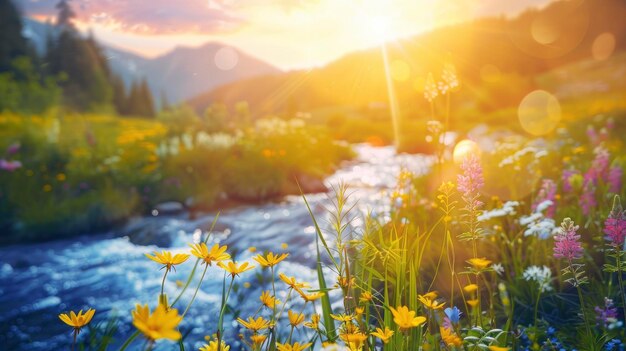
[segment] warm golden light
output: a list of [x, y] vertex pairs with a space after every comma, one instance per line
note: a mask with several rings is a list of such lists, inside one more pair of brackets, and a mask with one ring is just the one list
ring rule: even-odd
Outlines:
[[554, 96], [546, 91], [542, 90], [535, 90], [524, 97], [518, 108], [518, 117], [523, 129], [533, 135], [539, 136], [547, 134], [553, 130], [561, 119], [561, 108], [558, 99]]
[[464, 159], [471, 155], [475, 155], [480, 157], [482, 151], [480, 147], [477, 143], [473, 141], [468, 139], [464, 139], [457, 143], [454, 149], [453, 154], [453, 158], [454, 162], [458, 164], [462, 163]]

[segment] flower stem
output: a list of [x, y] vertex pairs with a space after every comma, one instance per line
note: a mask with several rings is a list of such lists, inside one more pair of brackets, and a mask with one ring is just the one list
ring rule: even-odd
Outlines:
[[137, 336], [139, 336], [140, 331], [135, 331], [125, 342], [122, 346], [119, 351], [123, 351], [126, 350], [126, 349]]
[[537, 341], [537, 326], [539, 302], [541, 297], [541, 289], [540, 289], [535, 303], [534, 316], [534, 326], [535, 340], [533, 341]]
[[621, 265], [621, 256], [622, 252], [617, 247], [616, 250], [616, 262], [618, 278], [618, 283], [622, 302], [622, 306], [624, 314], [624, 318], [626, 318], [626, 300], [623, 281]]
[[206, 272], [208, 268], [208, 264], [206, 264], [200, 280], [196, 288], [191, 300], [187, 306], [184, 312], [181, 317], [181, 318], [185, 318], [184, 317], [188, 311], [195, 299], [198, 291], [205, 276]]

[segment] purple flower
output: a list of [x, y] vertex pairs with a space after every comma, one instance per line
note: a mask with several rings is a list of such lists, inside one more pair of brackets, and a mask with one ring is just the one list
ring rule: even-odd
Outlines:
[[464, 159], [461, 165], [461, 169], [463, 172], [463, 174], [457, 176], [458, 187], [457, 187], [459, 191], [467, 195], [476, 193], [479, 189], [483, 187], [484, 183], [483, 172], [478, 158], [474, 155], [470, 155]]
[[567, 193], [572, 192], [573, 188], [570, 178], [571, 179], [572, 176], [579, 174], [580, 173], [576, 170], [564, 170], [562, 174], [562, 183], [563, 191]]
[[619, 194], [621, 190], [622, 184], [623, 169], [619, 166], [614, 166], [610, 168], [608, 175], [609, 192], [613, 193], [614, 194]]
[[615, 324], [619, 320], [617, 319], [618, 315], [617, 309], [618, 308], [614, 307], [614, 303], [612, 299], [605, 297], [604, 300], [605, 302], [603, 307], [597, 306], [594, 309], [596, 316], [596, 320], [598, 324], [605, 328], [609, 328], [610, 326]]
[[538, 206], [546, 201], [550, 201], [552, 203], [549, 207], [548, 205], [545, 216], [548, 218], [553, 218], [556, 210], [556, 191], [557, 189], [556, 184], [553, 180], [547, 179], [543, 179], [542, 186], [537, 197], [536, 198], [531, 207], [534, 213], [536, 211]]
[[0, 159], [0, 170], [9, 171], [7, 172], [12, 172], [22, 167], [22, 163], [21, 162], [16, 160], [12, 161], [8, 161], [4, 159]]
[[575, 225], [573, 221], [569, 218], [565, 218], [562, 223], [559, 232], [554, 237], [555, 242], [554, 249], [554, 258], [564, 258], [569, 261], [582, 258], [583, 254], [583, 249], [579, 240], [581, 236], [576, 233], [580, 226]]
[[19, 142], [15, 142], [8, 146], [7, 151], [6, 149], [6, 154], [10, 156], [15, 154], [20, 151], [21, 146]]
[[595, 129], [592, 125], [588, 125], [586, 132], [587, 135], [592, 145], [597, 145], [598, 143], [598, 139], [599, 139]]
[[626, 238], [626, 213], [622, 209], [620, 199], [618, 195], [614, 197], [613, 207], [608, 217], [605, 221], [604, 226], [605, 226], [604, 231], [606, 235], [606, 240], [617, 249], [624, 247], [624, 242]]
[[[580, 197], [579, 202], [581, 208], [584, 215], [589, 215], [592, 209], [597, 206], [595, 194], [596, 189], [593, 180], [589, 179], [585, 179], [583, 188], [583, 192]], [[584, 177], [587, 178], [587, 173]]]
[[585, 180], [593, 181], [595, 185], [600, 180], [607, 181], [610, 155], [607, 149], [600, 146], [594, 149], [595, 158], [592, 162], [591, 166], [585, 175]]

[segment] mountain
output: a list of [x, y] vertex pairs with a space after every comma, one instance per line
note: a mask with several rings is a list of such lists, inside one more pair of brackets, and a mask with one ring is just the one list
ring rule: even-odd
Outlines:
[[158, 97], [159, 88], [165, 91], [169, 101], [177, 102], [184, 100], [215, 87], [250, 77], [281, 73], [278, 69], [249, 55], [229, 46], [218, 43], [208, 43], [202, 46], [193, 48], [183, 47], [178, 47], [166, 54], [150, 60], [141, 68], [142, 74], [148, 78], [149, 84]]
[[[438, 78], [446, 61], [454, 63], [464, 86], [453, 98], [468, 104], [483, 104], [482, 109], [493, 109], [518, 103], [529, 90], [535, 88], [534, 76], [560, 66], [606, 53], [626, 49], [626, 3], [622, 0], [560, 0], [540, 9], [530, 9], [514, 18], [499, 17], [488, 18], [437, 29], [421, 35], [387, 44], [388, 58], [394, 88], [401, 111], [430, 110], [421, 93], [427, 75], [430, 71]], [[350, 54], [323, 67], [305, 71], [298, 71], [270, 77], [257, 77], [224, 85], [193, 98], [190, 102], [199, 112], [216, 101], [229, 105], [245, 100], [257, 114], [280, 113], [288, 114], [292, 111], [313, 112], [336, 106], [349, 106], [354, 109], [366, 110], [385, 105], [389, 99], [383, 59], [380, 47]], [[481, 96], [487, 88], [491, 89], [490, 96], [501, 96], [501, 99], [487, 99]], [[495, 84], [490, 76], [505, 77]]]
[[[178, 47], [163, 55], [153, 58], [148, 58], [106, 45], [100, 45], [109, 61], [110, 68], [123, 79], [128, 87], [135, 80], [146, 79], [157, 101], [164, 93], [170, 103], [180, 102], [221, 85], [256, 76], [278, 74], [280, 70], [235, 48], [219, 43], [208, 43], [198, 47]], [[50, 24], [41, 22], [28, 18], [23, 18], [24, 35], [28, 38], [39, 53], [44, 53], [48, 36], [55, 36], [57, 32], [56, 28]]]

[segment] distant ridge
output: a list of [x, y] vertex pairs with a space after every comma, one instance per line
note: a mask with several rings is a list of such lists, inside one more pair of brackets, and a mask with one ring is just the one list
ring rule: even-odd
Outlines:
[[[146, 78], [154, 96], [158, 101], [164, 93], [170, 103], [180, 102], [224, 84], [257, 76], [277, 74], [282, 71], [271, 65], [228, 45], [214, 42], [210, 42], [198, 47], [178, 47], [160, 56], [153, 58], [146, 58], [121, 49], [101, 44], [113, 72], [121, 76], [128, 85], [134, 80]], [[44, 53], [48, 35], [55, 35], [56, 31], [54, 26], [28, 18], [24, 18], [24, 34], [32, 43], [39, 53]], [[222, 70], [216, 63], [216, 59], [221, 64]]]

